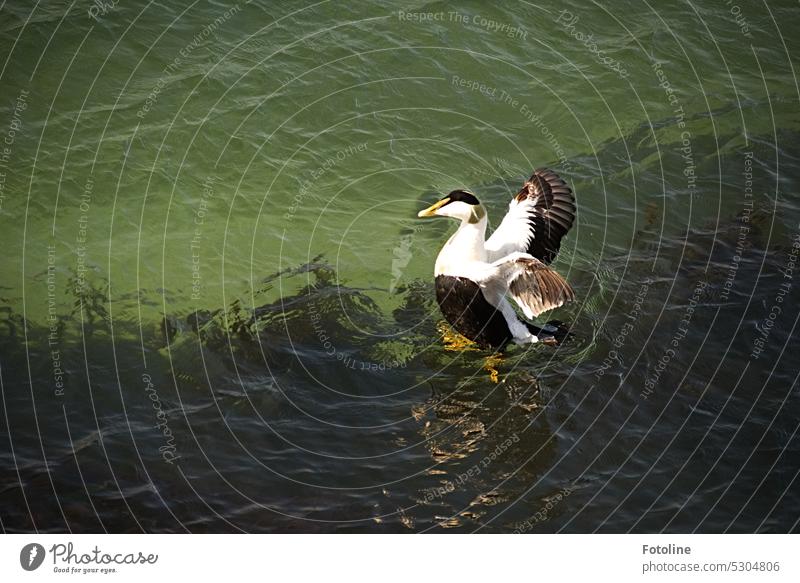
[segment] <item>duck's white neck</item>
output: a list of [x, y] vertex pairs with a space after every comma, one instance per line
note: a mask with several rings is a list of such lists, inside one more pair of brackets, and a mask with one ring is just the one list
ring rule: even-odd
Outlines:
[[465, 267], [474, 262], [485, 262], [487, 257], [485, 246], [485, 236], [487, 225], [487, 218], [485, 213], [476, 221], [462, 220], [458, 229], [444, 245], [437, 258], [435, 266], [435, 275], [465, 275]]

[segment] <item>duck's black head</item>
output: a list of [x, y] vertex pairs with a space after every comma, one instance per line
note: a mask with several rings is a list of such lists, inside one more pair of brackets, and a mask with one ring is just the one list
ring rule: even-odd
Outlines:
[[476, 197], [471, 193], [467, 191], [461, 190], [454, 190], [449, 193], [446, 198], [450, 200], [450, 202], [463, 202], [470, 205], [480, 205], [480, 203]]
[[455, 218], [464, 221], [475, 222], [486, 216], [478, 199], [470, 192], [463, 190], [455, 190], [450, 192], [447, 196], [438, 201], [426, 209], [418, 213], [418, 217], [424, 217], [441, 216]]

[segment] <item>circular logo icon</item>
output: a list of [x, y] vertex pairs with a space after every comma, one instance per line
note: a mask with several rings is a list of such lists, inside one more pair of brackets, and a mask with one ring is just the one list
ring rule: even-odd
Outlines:
[[29, 543], [23, 547], [20, 553], [20, 563], [23, 569], [27, 571], [33, 571], [40, 567], [45, 558], [45, 550], [43, 546], [37, 543]]

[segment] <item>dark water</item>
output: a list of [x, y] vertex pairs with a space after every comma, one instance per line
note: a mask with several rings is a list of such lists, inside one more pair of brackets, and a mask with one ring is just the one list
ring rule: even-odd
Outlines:
[[[800, 513], [797, 362], [800, 141], [796, 2], [657, 5], [645, 2], [578, 4], [388, 3], [119, 3], [0, 3], [0, 389], [0, 525], [5, 532], [438, 532], [796, 532]], [[555, 265], [575, 288], [579, 300], [547, 316], [572, 324], [573, 339], [559, 347], [512, 348], [501, 358], [448, 345], [433, 296], [432, 263], [453, 224], [415, 219], [418, 210], [452, 188], [471, 188], [485, 202], [496, 225], [510, 195], [535, 166], [554, 167], [575, 189], [580, 215]]]

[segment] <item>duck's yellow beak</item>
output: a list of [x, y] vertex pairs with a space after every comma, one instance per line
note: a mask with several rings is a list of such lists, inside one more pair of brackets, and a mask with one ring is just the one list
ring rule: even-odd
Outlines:
[[450, 198], [445, 198], [440, 200], [434, 204], [418, 213], [418, 217], [423, 218], [436, 216], [435, 211], [449, 202], [450, 202]]

